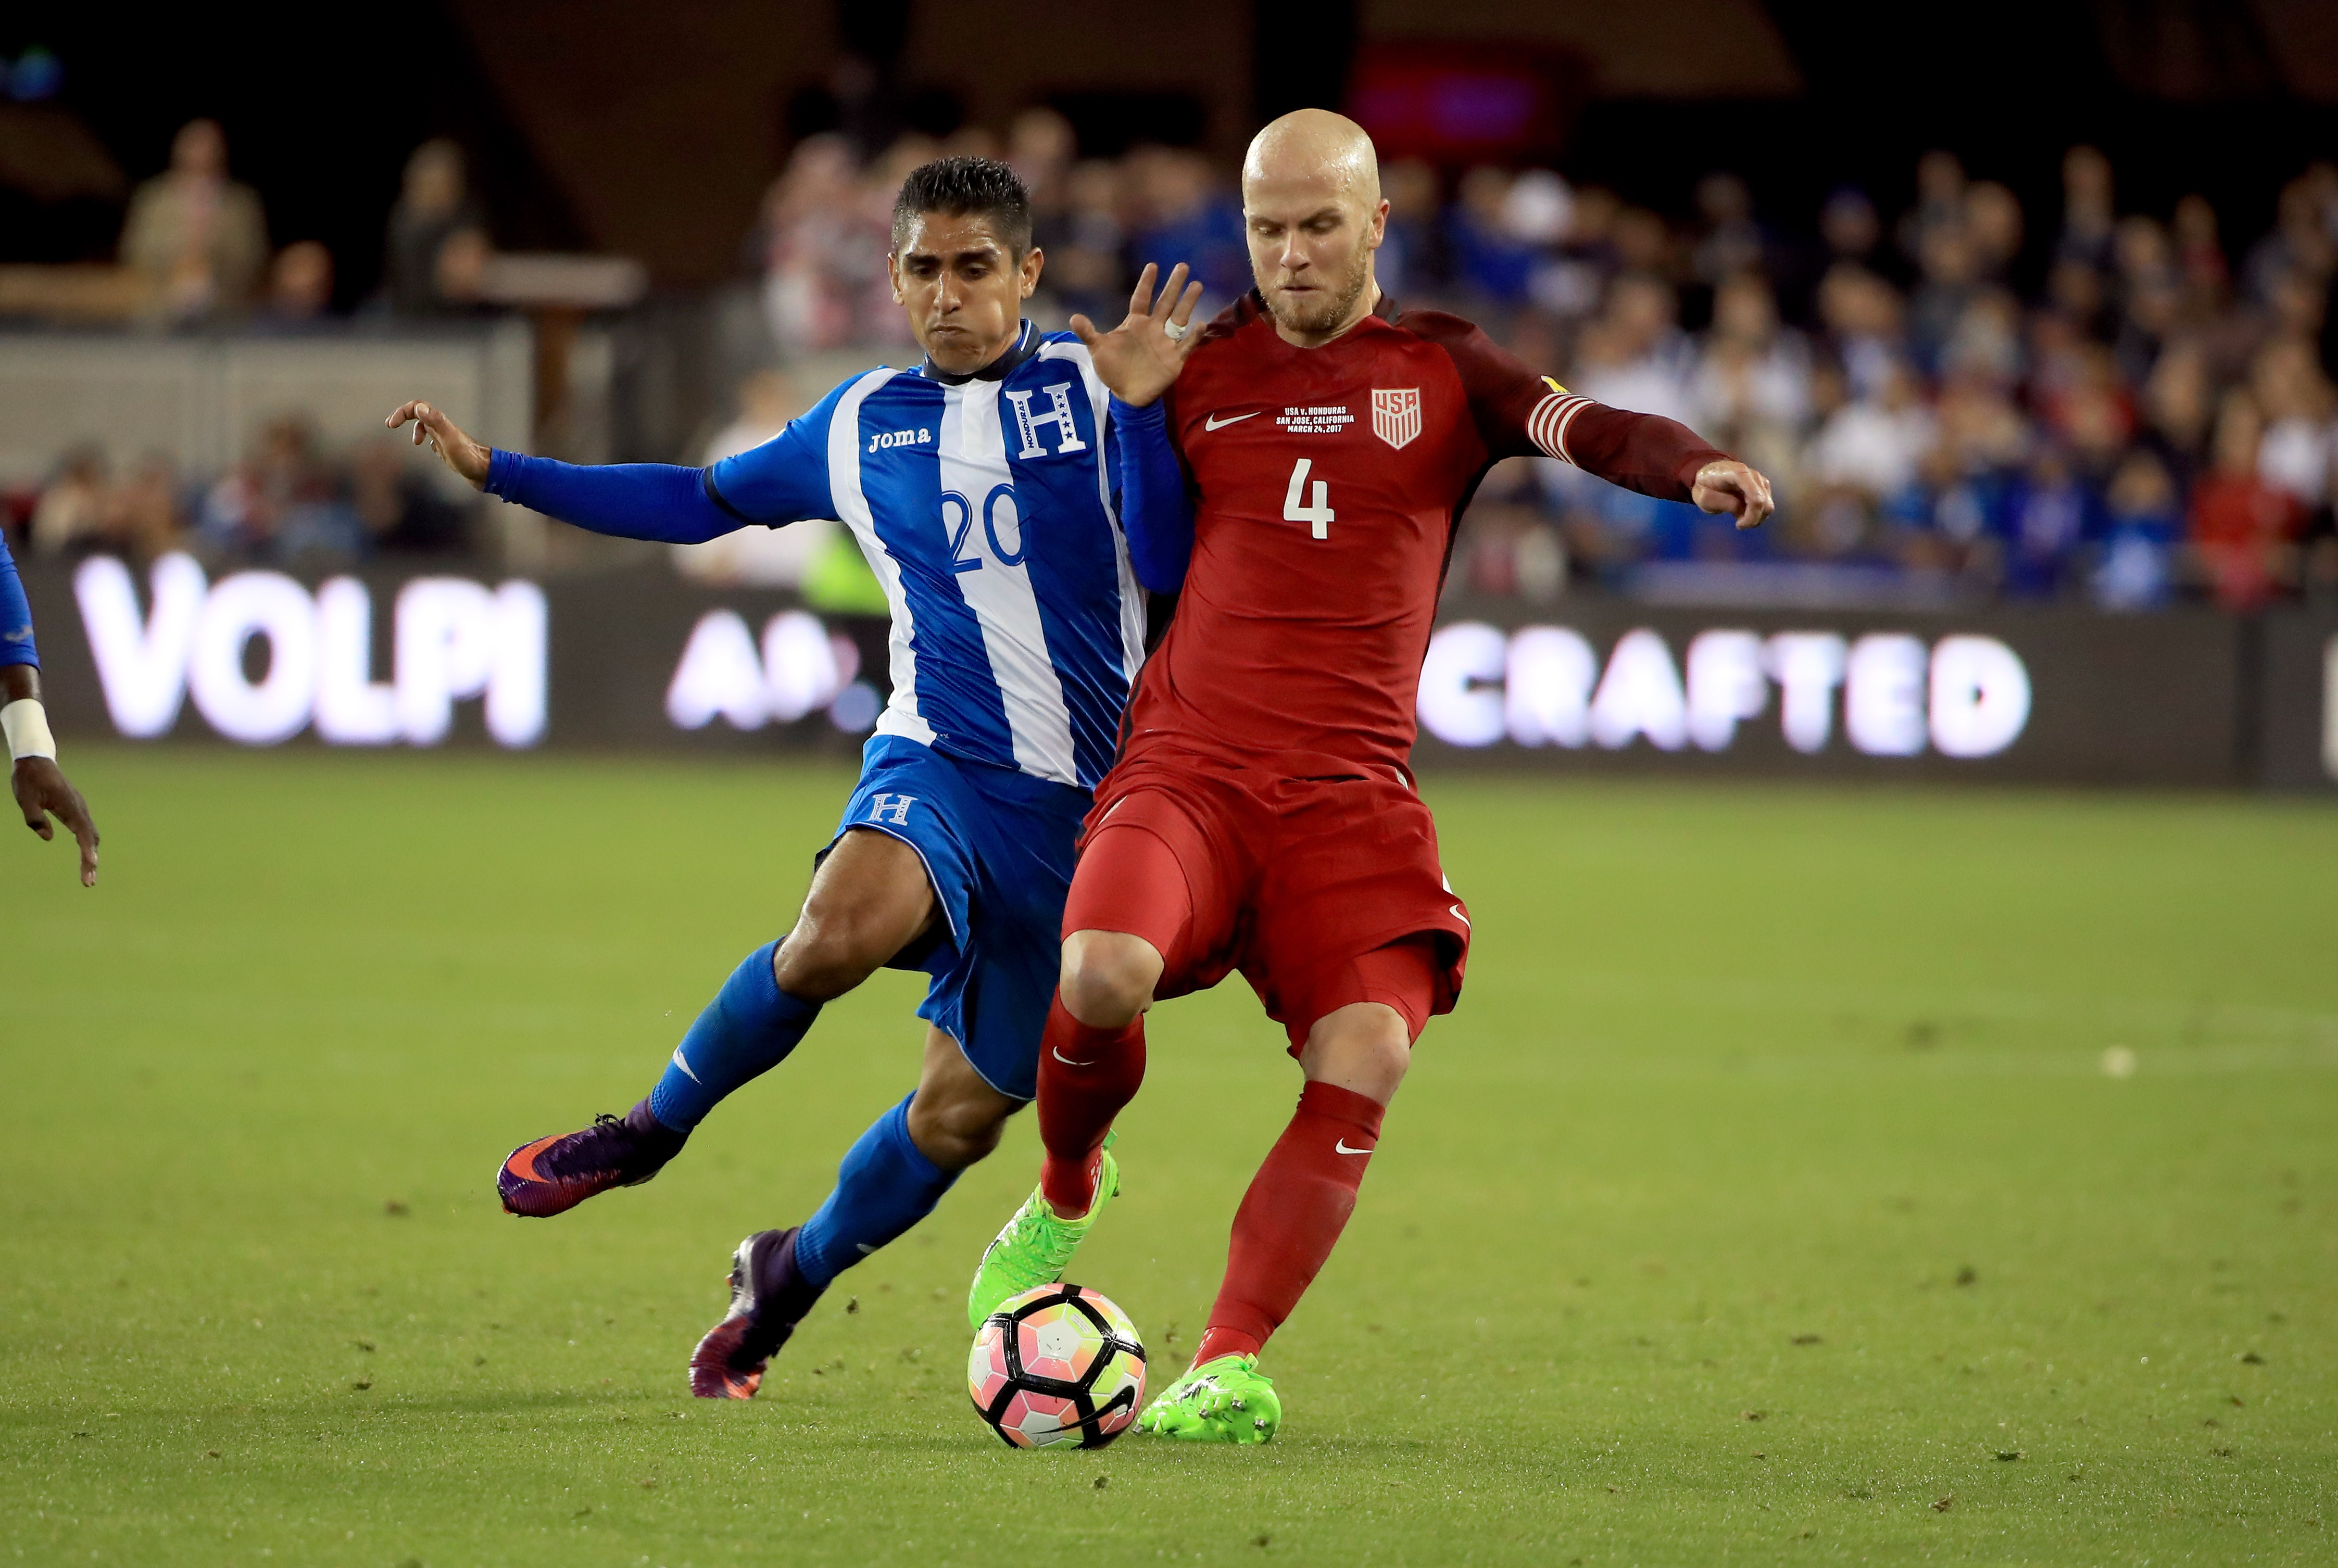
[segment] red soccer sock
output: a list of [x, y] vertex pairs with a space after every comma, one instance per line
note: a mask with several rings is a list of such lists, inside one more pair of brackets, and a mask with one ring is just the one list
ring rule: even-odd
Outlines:
[[1045, 1152], [1040, 1187], [1044, 1196], [1060, 1215], [1086, 1214], [1094, 1202], [1103, 1142], [1117, 1113], [1135, 1097], [1144, 1075], [1145, 1050], [1142, 1014], [1118, 1027], [1100, 1028], [1080, 1024], [1058, 1000], [1052, 1003], [1042, 1039], [1037, 1083], [1037, 1115]]
[[1227, 1354], [1255, 1355], [1289, 1314], [1328, 1258], [1352, 1210], [1370, 1151], [1377, 1143], [1384, 1108], [1368, 1096], [1322, 1082], [1306, 1083], [1293, 1117], [1252, 1181], [1234, 1219], [1226, 1273], [1194, 1365]]

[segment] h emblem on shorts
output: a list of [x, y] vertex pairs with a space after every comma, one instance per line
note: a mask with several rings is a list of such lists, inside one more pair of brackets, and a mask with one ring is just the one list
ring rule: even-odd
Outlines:
[[909, 808], [915, 803], [917, 798], [902, 794], [879, 793], [871, 797], [871, 808], [869, 818], [871, 822], [888, 822], [896, 826], [907, 827]]

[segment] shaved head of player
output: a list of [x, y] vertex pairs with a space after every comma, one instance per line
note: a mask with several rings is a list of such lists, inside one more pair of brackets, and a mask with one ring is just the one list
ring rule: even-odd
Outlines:
[[1367, 132], [1354, 122], [1327, 110], [1305, 109], [1284, 115], [1262, 130], [1250, 144], [1241, 177], [1245, 224], [1255, 284], [1281, 337], [1302, 347], [1315, 347], [1341, 334], [1369, 314], [1379, 296], [1373, 258], [1384, 238], [1389, 205], [1381, 194], [1376, 154]]

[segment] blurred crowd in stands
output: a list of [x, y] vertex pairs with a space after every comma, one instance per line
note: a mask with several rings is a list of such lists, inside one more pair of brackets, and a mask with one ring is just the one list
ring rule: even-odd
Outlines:
[[[2287, 185], [2274, 230], [2229, 255], [2209, 202], [2186, 196], [2166, 219], [2117, 211], [2109, 162], [2081, 146], [2063, 159], [2064, 200], [2035, 281], [2023, 275], [2029, 217], [2005, 185], [1970, 180], [1953, 155], [1931, 152], [1918, 169], [1918, 201], [1890, 224], [1862, 191], [1840, 191], [1825, 203], [1813, 244], [1797, 246], [1761, 222], [1743, 181], [1715, 174], [1699, 185], [1696, 223], [1675, 230], [1599, 191], [1572, 191], [1549, 174], [1475, 172], [1422, 247], [1441, 239], [1443, 269], [1416, 288], [1507, 321], [1511, 345], [1590, 397], [1680, 418], [1768, 471], [1779, 487], [1782, 514], [1765, 536], [1743, 537], [1682, 507], [1656, 506], [1546, 464], [1527, 495], [1557, 513], [1560, 541], [1578, 573], [1612, 573], [1637, 563], [1757, 556], [1889, 570], [1920, 583], [2137, 610], [2192, 593], [2242, 609], [2285, 593], [2338, 592], [2338, 543], [2330, 536], [2338, 411], [2325, 362], [2328, 303], [2338, 251], [2338, 169], [2318, 163]], [[1469, 566], [1492, 586], [1521, 568], [1497, 548]]]
[[[2338, 598], [2338, 415], [2330, 302], [2338, 274], [2338, 167], [2316, 162], [2288, 181], [2269, 232], [2230, 235], [2208, 199], [2187, 195], [2168, 212], [2122, 211], [2110, 161], [2085, 145], [2064, 156], [2059, 206], [2037, 211], [1942, 151], [1921, 160], [1911, 205], [1895, 213], [1846, 187], [1812, 215], [1765, 212], [1736, 175], [1712, 173], [1676, 218], [1544, 169], [1441, 171], [1403, 161], [1382, 170], [1392, 211], [1379, 276], [1397, 301], [1469, 314], [1533, 366], [1605, 402], [1677, 417], [1772, 475], [1782, 510], [1760, 534], [1617, 490], [1549, 460], [1507, 463], [1481, 488], [1453, 563], [1457, 591], [1548, 599], [1575, 583], [1637, 591], [1667, 572], [1832, 573], [1937, 597], [2077, 601], [2130, 611], [2191, 598], [2245, 610], [2286, 597]], [[1219, 309], [1250, 286], [1243, 224], [1231, 172], [1192, 151], [1143, 145], [1112, 161], [1080, 157], [1069, 122], [1035, 108], [1004, 131], [904, 137], [872, 157], [835, 133], [801, 141], [770, 191], [742, 258], [765, 352], [699, 459], [762, 439], [825, 388], [810, 381], [851, 354], [908, 363], [914, 350], [882, 264], [892, 194], [909, 168], [944, 152], [1004, 156], [1031, 185], [1046, 268], [1034, 315], [1052, 328], [1077, 310], [1115, 321], [1144, 263], [1188, 261]], [[147, 553], [182, 533], [225, 558], [290, 558], [461, 547], [465, 517], [370, 449], [328, 461], [296, 421], [280, 422], [237, 471], [191, 490], [155, 470], [109, 477], [84, 454], [67, 463], [28, 517], [34, 555], [105, 545]], [[329, 310], [334, 259], [311, 243], [270, 252], [258, 198], [230, 177], [220, 128], [200, 121], [181, 132], [170, 170], [140, 188], [130, 207], [121, 260], [148, 279], [148, 310], [174, 322], [238, 318], [258, 331], [303, 331]], [[490, 242], [456, 145], [434, 141], [415, 151], [386, 229], [383, 290], [365, 309], [399, 319], [475, 314]], [[824, 553], [806, 540], [702, 551], [685, 569], [716, 580], [800, 582]]]
[[[1382, 170], [1391, 216], [1379, 276], [1392, 299], [1467, 313], [1530, 363], [1604, 402], [1677, 417], [1769, 472], [1783, 501], [1778, 521], [1758, 534], [1601, 484], [1552, 461], [1505, 465], [1482, 490], [1454, 564], [1457, 589], [1547, 598], [1575, 580], [1629, 587], [1650, 564], [1781, 563], [1887, 575], [1944, 597], [1997, 594], [2142, 609], [2193, 595], [2242, 609], [2294, 593], [2338, 594], [2331, 499], [2338, 480], [2338, 410], [2325, 347], [2338, 246], [2338, 168], [2317, 162], [2286, 186], [2274, 230], [2230, 246], [2207, 200], [2189, 195], [2166, 216], [2120, 212], [2109, 161], [2080, 146], [2064, 158], [2060, 211], [2032, 216], [2003, 183], [1973, 180], [1950, 152], [1925, 157], [1910, 209], [1889, 216], [1860, 190], [1835, 191], [1804, 237], [1761, 214], [1744, 181], [1719, 172], [1700, 182], [1687, 223], [1540, 169], [1472, 168], [1451, 179], [1416, 161]], [[998, 152], [1034, 189], [1047, 265], [1036, 312], [1052, 326], [1076, 309], [1113, 320], [1143, 263], [1189, 261], [1219, 308], [1250, 285], [1238, 199], [1227, 176], [1192, 152], [1143, 147], [1116, 161], [1079, 160], [1064, 121], [1043, 109], [1018, 118], [1002, 142], [973, 131], [947, 144], [909, 138], [864, 168], [838, 137], [806, 142], [771, 192], [752, 245], [770, 333], [789, 353], [907, 345], [877, 261], [890, 192], [903, 171], [938, 151]]]
[[[216, 121], [191, 121], [176, 133], [168, 169], [135, 188], [118, 247], [136, 318], [152, 327], [225, 325], [262, 331], [296, 331], [326, 323], [333, 313], [335, 259], [321, 242], [302, 239], [273, 251], [259, 193], [231, 176], [225, 134]], [[481, 286], [492, 251], [486, 215], [468, 188], [464, 153], [451, 140], [434, 139], [416, 149], [407, 162], [401, 191], [388, 214], [383, 243], [383, 287], [359, 313], [410, 319], [467, 316], [484, 309]]]
[[152, 454], [125, 475], [110, 474], [103, 454], [93, 447], [76, 448], [30, 503], [24, 540], [34, 560], [106, 552], [144, 562], [172, 549], [189, 549], [213, 564], [331, 568], [378, 557], [461, 554], [470, 546], [471, 516], [406, 459], [396, 439], [364, 440], [339, 453], [322, 453], [310, 424], [299, 415], [285, 415], [268, 421], [250, 456], [211, 482], [188, 485], [168, 458]]
[[[327, 452], [307, 417], [290, 412], [266, 421], [246, 457], [221, 475], [182, 475], [166, 455], [150, 454], [118, 474], [94, 442], [70, 450], [37, 493], [9, 496], [1, 518], [34, 560], [110, 551], [143, 562], [171, 549], [190, 549], [212, 563], [330, 567], [382, 556], [462, 554], [472, 546], [474, 509], [458, 505], [408, 461], [389, 435]], [[272, 250], [259, 193], [231, 176], [225, 135], [217, 122], [204, 118], [186, 123], [174, 137], [168, 168], [135, 188], [119, 240], [119, 314], [147, 329], [230, 329], [260, 336], [335, 331], [333, 255], [312, 239]], [[478, 285], [491, 250], [484, 212], [468, 191], [464, 156], [457, 143], [440, 138], [416, 148], [385, 225], [382, 289], [360, 312], [388, 321], [444, 320], [486, 314]]]

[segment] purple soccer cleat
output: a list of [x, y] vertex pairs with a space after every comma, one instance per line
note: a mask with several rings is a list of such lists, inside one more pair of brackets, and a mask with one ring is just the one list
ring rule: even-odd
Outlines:
[[689, 1372], [692, 1392], [696, 1397], [749, 1399], [758, 1392], [771, 1357], [779, 1352], [825, 1288], [810, 1285], [797, 1270], [794, 1247], [797, 1227], [781, 1230], [766, 1230], [752, 1235], [738, 1246], [729, 1279], [732, 1298], [728, 1315], [704, 1336], [690, 1359]]
[[542, 1138], [514, 1150], [499, 1169], [496, 1185], [504, 1209], [514, 1216], [551, 1218], [610, 1188], [648, 1181], [679, 1152], [689, 1134], [667, 1128], [651, 1114], [646, 1098], [622, 1118], [604, 1113], [581, 1131]]

